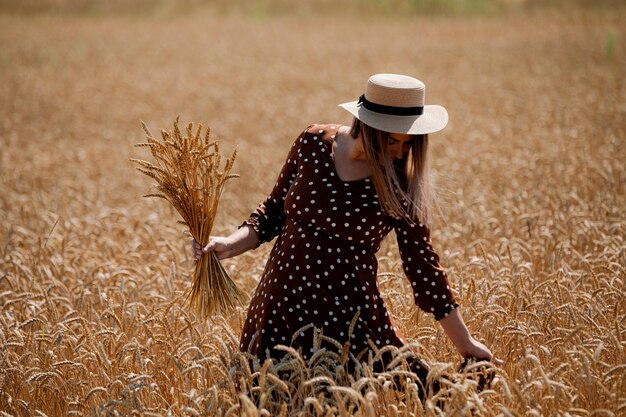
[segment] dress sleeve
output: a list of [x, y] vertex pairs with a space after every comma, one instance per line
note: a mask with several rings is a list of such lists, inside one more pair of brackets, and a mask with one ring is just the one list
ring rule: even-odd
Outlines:
[[289, 190], [297, 175], [298, 171], [298, 162], [301, 155], [303, 138], [309, 128], [306, 128], [293, 143], [273, 189], [269, 196], [251, 213], [249, 217], [240, 227], [247, 225], [251, 226], [257, 234], [259, 241], [259, 246], [263, 243], [268, 242], [275, 238], [281, 231], [286, 219], [286, 214], [284, 208], [284, 202]]
[[427, 226], [404, 216], [402, 220], [394, 220], [393, 222], [404, 270], [411, 284], [415, 302], [423, 311], [434, 314], [434, 319], [439, 320], [448, 316], [449, 312], [458, 306], [449, 285], [446, 274], [439, 262], [439, 256], [433, 250], [430, 238], [430, 231]]

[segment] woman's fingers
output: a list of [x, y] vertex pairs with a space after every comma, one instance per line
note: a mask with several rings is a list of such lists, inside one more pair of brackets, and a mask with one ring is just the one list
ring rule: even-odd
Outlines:
[[215, 239], [212, 239], [209, 243], [203, 250], [204, 254], [213, 251], [217, 257], [221, 260], [226, 259], [235, 255], [233, 245], [227, 238], [219, 237], [215, 237]]
[[209, 243], [202, 249], [206, 253], [211, 251], [222, 252], [228, 250], [229, 250], [231, 245], [228, 244], [225, 238], [220, 237], [217, 237], [210, 239]]
[[200, 260], [205, 254], [210, 252], [215, 251], [219, 258], [222, 259], [220, 255], [220, 244], [218, 241], [212, 240], [204, 248], [194, 239], [192, 239], [192, 248], [193, 256], [195, 260]]
[[209, 238], [209, 242], [206, 246], [202, 248], [202, 252], [207, 253], [209, 252], [217, 249], [216, 247], [221, 237], [217, 236], [210, 236]]
[[201, 246], [196, 242], [194, 238], [191, 238], [192, 253], [195, 260], [199, 260], [201, 258], [202, 254]]

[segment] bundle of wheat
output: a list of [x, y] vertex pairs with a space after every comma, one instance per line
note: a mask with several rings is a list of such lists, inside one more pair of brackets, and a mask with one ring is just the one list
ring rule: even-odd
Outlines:
[[[221, 158], [218, 143], [209, 141], [210, 129], [207, 128], [202, 139], [202, 124], [193, 133], [193, 123], [188, 124], [184, 138], [178, 127], [179, 118], [177, 116], [172, 132], [162, 130], [162, 141], [155, 139], [143, 121], [142, 125], [147, 137], [147, 143], [136, 144], [137, 147], [148, 147], [155, 160], [155, 164], [134, 158], [130, 161], [137, 163], [139, 171], [157, 181], [157, 193], [147, 194], [143, 197], [155, 197], [165, 199], [171, 203], [183, 219], [180, 223], [187, 225], [193, 238], [203, 246], [208, 244], [219, 201], [226, 180], [239, 176], [230, 172], [236, 157], [236, 150], [226, 161], [222, 171], [220, 171]], [[229, 277], [215, 254], [213, 252], [196, 262], [192, 285], [185, 298], [202, 319], [215, 314], [221, 314], [244, 302], [244, 296]]]

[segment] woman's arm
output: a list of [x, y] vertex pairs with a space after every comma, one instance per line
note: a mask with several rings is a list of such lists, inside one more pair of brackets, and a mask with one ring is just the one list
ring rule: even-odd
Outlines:
[[251, 225], [244, 225], [227, 237], [216, 236], [210, 238], [208, 245], [203, 248], [192, 238], [192, 245], [194, 257], [197, 261], [203, 254], [214, 251], [220, 260], [236, 256], [245, 252], [258, 246], [259, 240], [257, 234]]
[[295, 180], [298, 172], [298, 161], [302, 153], [303, 143], [307, 143], [304, 136], [308, 133], [309, 125], [293, 143], [273, 189], [270, 195], [252, 212], [247, 220], [233, 233], [227, 237], [219, 236], [212, 236], [207, 246], [203, 248], [192, 238], [192, 251], [194, 259], [198, 260], [206, 253], [214, 251], [220, 260], [235, 256], [257, 247], [264, 242], [270, 241], [280, 233], [286, 218], [284, 207], [284, 202], [291, 186]]
[[[307, 140], [309, 125], [299, 136], [293, 143], [288, 153], [280, 173], [274, 186], [269, 196], [251, 213], [249, 217], [244, 223], [252, 227], [255, 232], [258, 239], [257, 245], [270, 241], [280, 234], [286, 220], [285, 201], [293, 183], [295, 182], [299, 171], [302, 157], [308, 153], [313, 143]], [[309, 145], [304, 146], [308, 141]]]
[[431, 245], [430, 232], [427, 226], [406, 216], [401, 219], [392, 219], [391, 222], [394, 228], [404, 271], [411, 284], [412, 291], [415, 302], [423, 311], [433, 314], [436, 321], [444, 318], [458, 306], [453, 293], [450, 288], [445, 269], [439, 264], [439, 257]]
[[406, 217], [393, 222], [404, 270], [411, 283], [413, 294], [417, 305], [423, 310], [434, 314], [435, 318], [440, 324], [459, 352], [464, 357], [492, 360], [493, 356], [490, 350], [483, 344], [472, 337], [464, 322], [450, 287], [444, 270], [439, 263], [439, 257], [433, 249], [430, 239], [430, 232], [427, 226], [419, 222]]
[[478, 359], [483, 359], [491, 361], [493, 357], [492, 352], [483, 344], [473, 338], [468, 330], [460, 313], [459, 308], [455, 308], [445, 317], [439, 321], [442, 327], [457, 349], [461, 356], [465, 358], [472, 357]]

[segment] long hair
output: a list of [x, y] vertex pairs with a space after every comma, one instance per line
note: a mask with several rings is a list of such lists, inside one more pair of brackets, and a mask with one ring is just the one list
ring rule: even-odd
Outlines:
[[350, 130], [350, 134], [355, 140], [361, 133], [369, 171], [378, 196], [379, 202], [386, 213], [395, 219], [399, 219], [407, 215], [411, 218], [429, 225], [430, 215], [429, 210], [434, 198], [428, 161], [428, 135], [415, 135], [415, 139], [411, 141], [410, 151], [403, 153], [402, 159], [391, 160], [388, 148], [389, 133], [373, 128], [354, 117]]

